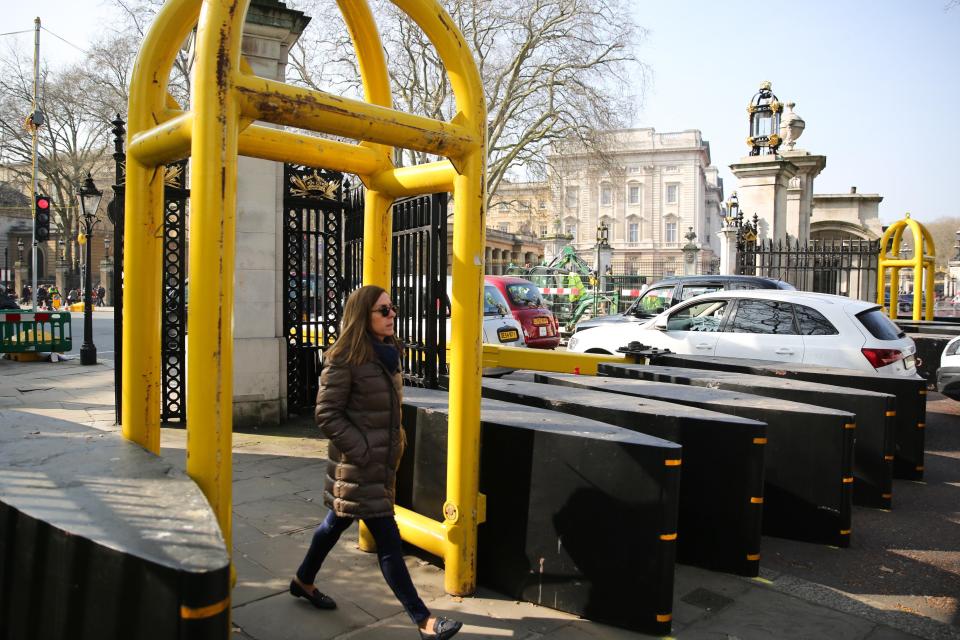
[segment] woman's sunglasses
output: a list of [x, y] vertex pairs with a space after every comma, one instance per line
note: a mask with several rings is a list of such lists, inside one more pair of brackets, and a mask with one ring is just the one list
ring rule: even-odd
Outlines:
[[372, 311], [375, 312], [379, 312], [384, 318], [388, 317], [391, 311], [395, 314], [399, 313], [398, 312], [398, 307], [392, 304], [390, 305], [382, 305], [378, 307], [374, 307]]

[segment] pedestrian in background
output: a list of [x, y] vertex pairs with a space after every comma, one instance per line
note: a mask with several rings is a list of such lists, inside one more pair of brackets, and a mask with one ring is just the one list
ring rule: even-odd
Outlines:
[[319, 609], [335, 609], [335, 601], [317, 589], [313, 582], [325, 559], [342, 534], [356, 520], [362, 520], [375, 540], [380, 567], [386, 581], [417, 627], [423, 640], [444, 640], [456, 634], [463, 624], [441, 616], [434, 617], [419, 596], [404, 561], [400, 534], [394, 516], [396, 472], [407, 441], [401, 422], [402, 379], [400, 372], [401, 347], [393, 329], [397, 311], [384, 288], [367, 285], [353, 292], [345, 304], [340, 336], [325, 354], [315, 414], [318, 425], [330, 441], [323, 502], [330, 509], [323, 523], [316, 529], [306, 555], [290, 584], [290, 594], [306, 599]]

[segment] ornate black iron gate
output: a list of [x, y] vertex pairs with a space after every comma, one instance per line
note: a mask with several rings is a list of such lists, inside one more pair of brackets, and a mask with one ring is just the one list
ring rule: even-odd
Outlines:
[[392, 298], [400, 309], [396, 322], [396, 329], [404, 344], [403, 370], [406, 383], [429, 388], [439, 388], [439, 376], [446, 373], [446, 322], [449, 306], [446, 294], [447, 252], [447, 192], [399, 200], [393, 207], [392, 269]]
[[[446, 293], [447, 253], [447, 192], [398, 200], [393, 207], [391, 297], [399, 308], [396, 324], [397, 333], [403, 341], [405, 350], [403, 366], [405, 381], [412, 385], [437, 388], [440, 375], [446, 374], [446, 322], [449, 306]], [[363, 252], [362, 193], [358, 196], [360, 205], [345, 221], [346, 288], [348, 293], [361, 285]]]
[[287, 401], [289, 413], [312, 409], [317, 393], [321, 352], [335, 340], [338, 334], [346, 288], [343, 278], [342, 222], [357, 200], [349, 194], [349, 184], [340, 173], [287, 164], [284, 171], [284, 259], [283, 312], [284, 334], [287, 347]]
[[780, 279], [794, 285], [798, 290], [834, 294], [864, 300], [874, 300], [876, 296], [879, 252], [879, 241], [853, 238], [829, 240], [812, 240], [802, 244], [798, 241], [760, 241], [756, 239], [757, 215], [752, 223], [737, 220], [740, 226], [737, 245], [737, 273], [743, 275], [754, 275]]
[[[186, 377], [185, 354], [187, 289], [186, 274], [186, 235], [187, 205], [190, 193], [187, 187], [187, 160], [167, 165], [164, 177], [164, 202], [161, 342], [161, 421], [185, 423]], [[120, 421], [122, 389], [122, 356], [124, 236], [125, 219], [124, 200], [125, 168], [124, 135], [124, 122], [118, 114], [113, 123], [115, 172], [114, 197], [107, 212], [114, 226], [115, 267], [113, 284], [115, 363], [115, 398], [117, 421]]]

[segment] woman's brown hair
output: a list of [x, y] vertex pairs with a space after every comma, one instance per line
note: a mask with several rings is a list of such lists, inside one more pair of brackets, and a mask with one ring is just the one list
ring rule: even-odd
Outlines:
[[[370, 316], [377, 301], [386, 291], [379, 286], [368, 285], [355, 290], [348, 298], [344, 308], [340, 334], [335, 343], [324, 353], [324, 359], [345, 363], [351, 366], [356, 366], [375, 359], [376, 355], [371, 343], [370, 324]], [[384, 341], [393, 345], [400, 351], [401, 345], [395, 334]]]

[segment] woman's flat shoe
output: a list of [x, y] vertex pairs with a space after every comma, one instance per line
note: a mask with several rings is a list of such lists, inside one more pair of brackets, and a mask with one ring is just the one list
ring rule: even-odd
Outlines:
[[427, 634], [420, 630], [420, 635], [422, 640], [446, 640], [456, 634], [462, 628], [462, 623], [442, 616], [438, 616], [434, 624], [432, 634]]
[[331, 610], [337, 608], [336, 602], [333, 599], [316, 589], [311, 593], [307, 591], [302, 587], [295, 580], [291, 580], [289, 591], [293, 596], [307, 599], [315, 607], [319, 609]]

